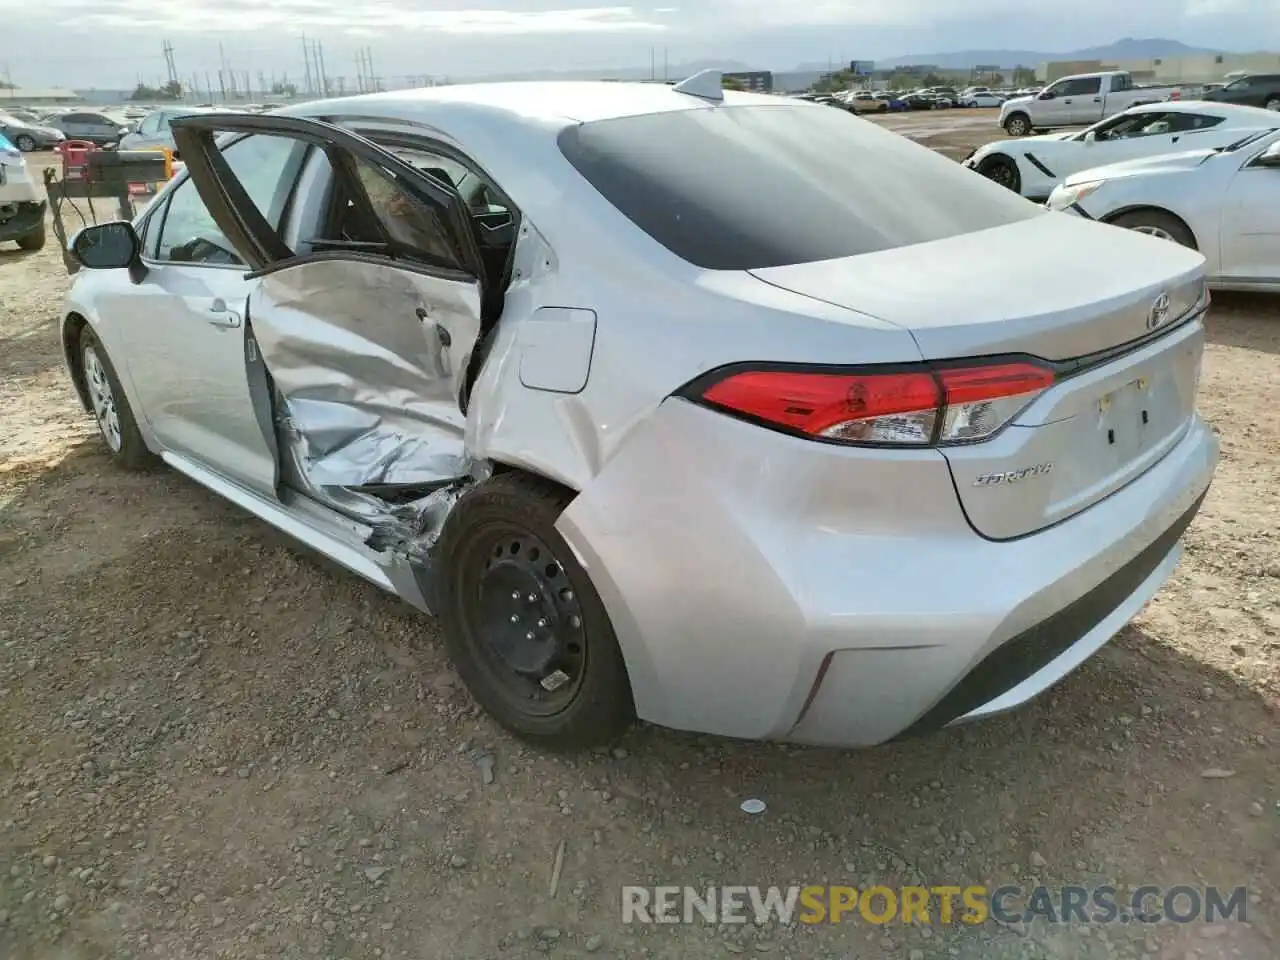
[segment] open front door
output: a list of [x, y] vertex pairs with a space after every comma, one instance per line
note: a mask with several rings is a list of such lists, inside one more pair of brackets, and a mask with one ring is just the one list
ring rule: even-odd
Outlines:
[[[219, 228], [251, 268], [248, 319], [270, 378], [276, 433], [285, 462], [284, 477], [299, 471], [305, 489], [431, 485], [464, 475], [470, 466], [463, 442], [466, 422], [459, 405], [471, 356], [480, 335], [483, 269], [467, 210], [454, 189], [411, 166], [359, 134], [316, 120], [289, 117], [217, 115], [187, 116], [173, 121], [174, 138], [192, 179]], [[300, 182], [325, 197], [292, 197], [290, 210], [324, 210], [311, 224], [289, 219], [277, 230], [263, 217], [253, 195], [260, 188], [233, 174], [214, 139], [223, 133], [297, 139], [314, 148]]]

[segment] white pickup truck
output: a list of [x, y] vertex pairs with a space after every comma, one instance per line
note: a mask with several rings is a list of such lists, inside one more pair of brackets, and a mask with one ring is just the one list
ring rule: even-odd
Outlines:
[[1171, 99], [1192, 98], [1200, 94], [1199, 88], [1175, 85], [1159, 86], [1135, 86], [1128, 71], [1106, 71], [1064, 77], [1047, 86], [1037, 95], [1010, 99], [1001, 107], [1000, 124], [1011, 137], [1025, 137], [1034, 131], [1079, 125], [1090, 125], [1139, 104]]

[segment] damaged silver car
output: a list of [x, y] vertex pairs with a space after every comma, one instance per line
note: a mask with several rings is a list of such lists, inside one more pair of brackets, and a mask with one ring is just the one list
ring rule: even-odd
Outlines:
[[714, 73], [677, 84], [541, 83], [440, 87], [309, 103], [268, 115], [201, 114], [172, 123], [184, 169], [136, 219], [86, 228], [71, 243], [79, 271], [63, 319], [68, 372], [117, 462], [135, 468], [159, 459], [441, 621], [451, 658], [475, 698], [513, 732], [551, 747], [606, 743], [635, 719], [731, 736], [859, 746], [994, 714], [1024, 702], [1062, 678], [1124, 626], [1168, 577], [1216, 466], [1216, 440], [1194, 409], [1208, 299], [1200, 254], [1138, 234], [1048, 212], [894, 133], [805, 102], [724, 91]]

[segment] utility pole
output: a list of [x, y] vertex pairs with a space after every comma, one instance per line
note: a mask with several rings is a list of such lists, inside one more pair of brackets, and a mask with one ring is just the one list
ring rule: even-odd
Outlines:
[[321, 84], [321, 91], [324, 96], [329, 96], [329, 83], [324, 60], [323, 47], [322, 43], [317, 42], [316, 47], [316, 56], [318, 61]]
[[227, 100], [227, 91], [224, 72], [221, 68], [218, 72], [219, 86], [221, 100], [224, 104]]
[[365, 50], [369, 77], [372, 83], [373, 92], [379, 92], [380, 88], [379, 78], [376, 75], [373, 61], [372, 52], [370, 47], [366, 47]]
[[209, 101], [213, 101], [213, 89], [209, 72], [205, 70], [205, 87]]
[[305, 90], [309, 94], [313, 93], [312, 80], [312, 75], [309, 44], [304, 34], [302, 40], [304, 59]]
[[174, 47], [165, 39], [162, 48], [167, 70], [167, 79], [169, 84], [180, 87], [180, 84], [174, 58]]

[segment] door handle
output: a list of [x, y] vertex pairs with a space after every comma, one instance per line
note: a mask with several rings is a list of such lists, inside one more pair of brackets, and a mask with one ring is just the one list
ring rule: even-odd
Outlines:
[[225, 301], [221, 298], [216, 298], [212, 301], [205, 319], [212, 325], [221, 327], [236, 328], [240, 326], [241, 318], [239, 314], [228, 308]]
[[1072, 104], [1072, 99], [1065, 99], [1061, 102], [1068, 105]]
[[1093, 97], [1093, 102], [1098, 103], [1102, 102], [1102, 98], [1100, 97], [1095, 97], [1094, 99]]

